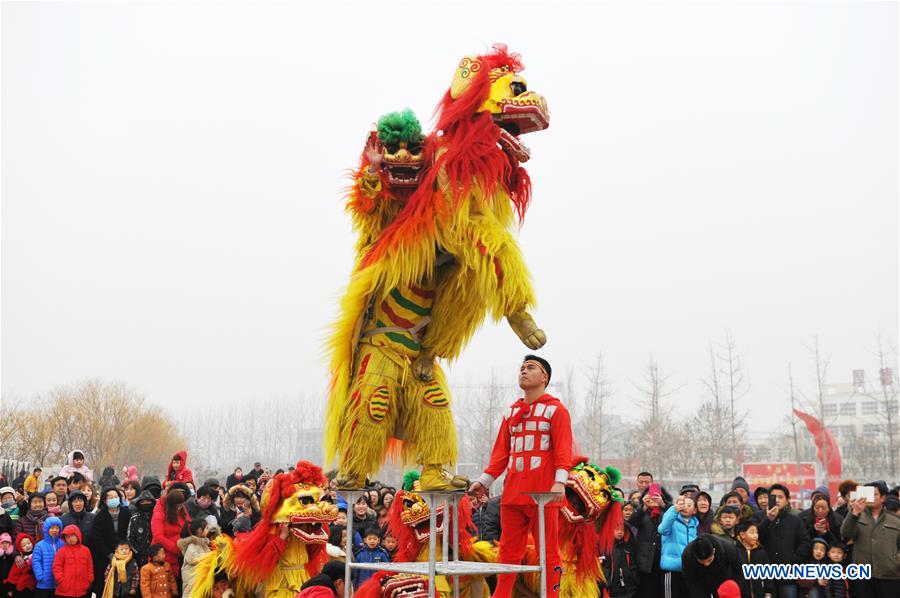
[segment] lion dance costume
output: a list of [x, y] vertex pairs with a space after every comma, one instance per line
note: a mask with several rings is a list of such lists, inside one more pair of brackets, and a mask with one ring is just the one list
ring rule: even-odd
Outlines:
[[544, 129], [550, 124], [545, 98], [527, 89], [519, 57], [498, 44], [488, 54], [463, 58], [438, 109], [436, 132], [424, 138], [410, 113], [387, 115], [367, 144], [347, 205], [359, 234], [355, 267], [329, 344], [331, 376], [325, 438], [327, 462], [338, 456], [340, 488], [361, 488], [367, 476], [378, 471], [388, 453], [397, 448], [402, 461], [421, 465], [423, 490], [463, 489], [468, 481], [450, 477], [442, 468], [456, 461], [456, 438], [446, 380], [435, 358], [455, 359], [489, 312], [496, 320], [505, 317], [520, 339], [532, 350], [541, 347], [547, 339], [527, 311], [536, 303], [530, 277], [512, 232], [517, 216], [520, 224], [530, 201], [530, 179], [521, 164], [529, 158], [529, 151], [519, 140], [519, 135]]
[[[625, 499], [615, 485], [620, 479], [620, 472], [612, 467], [600, 468], [585, 457], [575, 457], [573, 466], [569, 469], [564, 499], [558, 511], [558, 544], [560, 549], [562, 568], [559, 589], [559, 598], [600, 598], [598, 582], [605, 582], [598, 555], [611, 552], [615, 539], [615, 527], [623, 522], [620, 503]], [[539, 594], [539, 577], [535, 574], [522, 575], [522, 582], [529, 593]], [[540, 564], [535, 539], [531, 538], [523, 562], [532, 565]]]
[[[198, 582], [192, 593], [192, 597], [211, 596], [217, 573], [224, 572], [233, 583], [237, 596], [251, 596], [260, 595], [266, 598], [294, 598], [305, 581], [318, 574], [328, 558], [325, 548], [328, 537], [328, 525], [337, 519], [338, 509], [328, 500], [323, 489], [327, 481], [319, 467], [301, 460], [292, 471], [276, 475], [267, 486], [262, 499], [262, 518], [250, 532], [238, 535], [230, 543], [224, 536], [216, 551], [211, 552], [198, 569]], [[286, 537], [282, 538], [282, 530], [286, 530]]]
[[[420, 488], [418, 471], [405, 474], [403, 485], [395, 497], [389, 512], [389, 526], [391, 533], [399, 542], [394, 561], [399, 562], [427, 562], [431, 532], [430, 521], [431, 510], [428, 504], [417, 492]], [[496, 560], [496, 550], [490, 542], [474, 542], [470, 531], [474, 526], [472, 519], [472, 508], [468, 496], [462, 496], [455, 513], [449, 516], [439, 505], [435, 514], [438, 537], [453, 530], [453, 516], [457, 519], [457, 543], [460, 561], [492, 562]], [[421, 587], [427, 596], [427, 580], [413, 576], [400, 576], [383, 573], [378, 573], [360, 587], [358, 594], [363, 597], [388, 598], [400, 586]], [[461, 576], [460, 581], [460, 596], [472, 598], [488, 597], [489, 593], [472, 594], [473, 589], [481, 588], [482, 593], [487, 590], [486, 584], [479, 583], [471, 576]], [[444, 576], [437, 576], [435, 582], [435, 593], [443, 598], [452, 597], [452, 585]], [[440, 538], [437, 537], [437, 560], [442, 560]]]

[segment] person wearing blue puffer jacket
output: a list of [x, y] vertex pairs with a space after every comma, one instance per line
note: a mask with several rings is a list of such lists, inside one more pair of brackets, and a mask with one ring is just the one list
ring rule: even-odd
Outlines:
[[660, 568], [664, 572], [662, 594], [662, 598], [688, 598], [689, 592], [682, 576], [682, 554], [689, 543], [696, 539], [699, 521], [696, 515], [696, 506], [692, 497], [688, 496], [679, 496], [676, 501], [664, 514], [658, 528], [662, 541], [660, 563]]
[[62, 528], [62, 520], [57, 517], [48, 517], [43, 524], [43, 539], [34, 546], [31, 564], [36, 580], [36, 598], [44, 598], [55, 595], [56, 582], [52, 567], [57, 552], [64, 544], [60, 536]]

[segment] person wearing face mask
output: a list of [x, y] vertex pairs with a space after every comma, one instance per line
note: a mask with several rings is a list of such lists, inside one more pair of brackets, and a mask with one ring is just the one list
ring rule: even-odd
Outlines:
[[187, 500], [185, 504], [192, 521], [203, 519], [209, 520], [210, 517], [214, 519], [210, 523], [217, 526], [219, 515], [219, 510], [215, 503], [216, 493], [213, 488], [204, 485], [200, 487], [196, 494]]
[[133, 504], [132, 514], [128, 524], [127, 538], [138, 563], [145, 563], [147, 558], [152, 539], [151, 528], [151, 520], [156, 502], [155, 496], [148, 490], [144, 490]]
[[94, 575], [94, 580], [92, 589], [98, 596], [102, 594], [105, 582], [105, 573], [117, 546], [120, 541], [126, 540], [130, 515], [129, 509], [121, 505], [123, 496], [120, 490], [114, 487], [105, 487], [100, 494], [100, 502], [94, 522], [90, 548], [92, 556]]
[[46, 508], [44, 496], [36, 493], [29, 496], [27, 513], [19, 518], [15, 525], [15, 533], [17, 537], [20, 532], [41, 540], [40, 534], [43, 524], [48, 515]]

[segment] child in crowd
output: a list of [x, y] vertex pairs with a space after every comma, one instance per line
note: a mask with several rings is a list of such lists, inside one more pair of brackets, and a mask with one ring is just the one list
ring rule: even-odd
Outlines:
[[[736, 535], [739, 561], [741, 565], [750, 564], [757, 564], [764, 565], [770, 563], [769, 556], [759, 541], [758, 526], [751, 519], [738, 524], [736, 528]], [[741, 590], [741, 595], [750, 597], [761, 598], [765, 596], [776, 596], [776, 590], [773, 579], [758, 580], [750, 580], [743, 577], [738, 580]]]
[[[354, 561], [358, 563], [383, 563], [390, 562], [391, 558], [387, 551], [381, 545], [381, 534], [379, 528], [373, 526], [366, 529], [363, 544], [354, 554]], [[368, 580], [376, 571], [358, 569], [353, 571], [353, 582], [354, 588], [357, 588]]]
[[183, 588], [182, 592], [184, 596], [189, 596], [195, 582], [197, 566], [202, 559], [212, 551], [213, 545], [209, 538], [208, 522], [204, 517], [190, 522], [189, 526], [189, 535], [178, 540], [177, 545], [183, 555], [183, 563], [181, 571]]
[[43, 539], [35, 545], [32, 560], [32, 567], [36, 580], [36, 598], [48, 598], [53, 596], [56, 584], [53, 572], [53, 565], [56, 557], [63, 544], [60, 534], [62, 527], [61, 519], [57, 517], [48, 517], [44, 522], [42, 530]]
[[143, 566], [140, 571], [141, 598], [170, 598], [178, 593], [177, 583], [170, 565], [166, 560], [165, 548], [160, 544], [154, 544], [149, 547], [150, 562]]
[[[843, 579], [823, 579], [819, 580], [820, 594], [823, 598], [849, 598], [849, 588], [847, 580]], [[838, 565], [844, 570], [847, 552], [846, 546], [838, 540], [833, 540], [828, 544], [827, 557], [829, 564]]]
[[[810, 556], [807, 562], [810, 564], [823, 565], [828, 564], [827, 557], [828, 542], [824, 538], [816, 537], [813, 541]], [[820, 580], [812, 579], [798, 579], [797, 584], [801, 596], [808, 596], [811, 598], [821, 598], [819, 587]]]
[[388, 529], [385, 533], [382, 543], [382, 545], [387, 552], [392, 562], [394, 561], [398, 548], [398, 541]]
[[64, 544], [57, 553], [52, 566], [53, 573], [57, 586], [55, 592], [55, 597], [76, 598], [88, 597], [90, 588], [94, 578], [92, 557], [89, 549], [82, 544], [81, 530], [73, 523], [64, 528], [61, 534]]
[[7, 576], [14, 565], [16, 554], [11, 535], [5, 532], [0, 535], [0, 596], [7, 598], [12, 596], [13, 592], [13, 585], [6, 580]]
[[638, 577], [635, 542], [630, 529], [625, 526], [624, 522], [619, 522], [614, 531], [615, 542], [611, 553], [600, 557], [606, 584], [601, 583], [601, 595], [610, 598], [632, 598], [637, 595], [639, 579]]
[[59, 499], [55, 492], [51, 490], [44, 493], [45, 504], [48, 516], [60, 517], [62, 514], [62, 510], [59, 503]]
[[5, 579], [5, 582], [11, 584], [14, 590], [14, 595], [18, 598], [32, 598], [36, 587], [36, 581], [32, 567], [32, 554], [34, 547], [34, 539], [30, 536], [26, 534], [19, 534], [16, 538], [15, 547], [17, 552], [13, 566]]
[[105, 572], [104, 577], [105, 583], [102, 596], [97, 598], [121, 598], [138, 595], [140, 583], [140, 569], [129, 544], [126, 540], [121, 540], [117, 543], [112, 559]]
[[736, 542], [736, 527], [739, 521], [741, 511], [739, 506], [726, 504], [720, 507], [711, 526], [711, 533], [724, 539], [728, 539]]

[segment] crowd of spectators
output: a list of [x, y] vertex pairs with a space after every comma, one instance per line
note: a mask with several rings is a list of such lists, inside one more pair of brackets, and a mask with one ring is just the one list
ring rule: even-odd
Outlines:
[[[610, 508], [623, 509], [623, 523], [615, 532], [614, 548], [598, 556], [604, 573], [599, 595], [612, 598], [700, 598], [738, 596], [745, 598], [900, 598], [900, 497], [883, 480], [864, 484], [874, 489], [874, 501], [850, 500], [858, 484], [845, 480], [834, 498], [825, 487], [815, 489], [805, 510], [792, 508], [790, 491], [781, 483], [753, 489], [739, 476], [718, 501], [696, 484], [686, 484], [675, 496], [644, 471]], [[66, 465], [54, 475], [44, 476], [40, 467], [20, 474], [13, 482], [0, 481], [0, 581], [4, 597], [48, 598], [52, 596], [114, 598], [137, 596], [160, 598], [190, 594], [198, 562], [211, 551], [217, 534], [232, 536], [250, 531], [261, 518], [260, 499], [267, 483], [275, 473], [257, 463], [247, 473], [236, 467], [222, 485], [218, 479], [194, 480], [185, 451], [174, 454], [162, 479], [151, 474], [139, 479], [136, 468], [126, 468], [120, 481], [114, 467], [107, 466], [96, 481], [82, 451], [71, 452]], [[302, 596], [342, 596], [348, 508], [353, 510], [351, 544], [356, 562], [390, 562], [396, 557], [397, 541], [388, 528], [388, 513], [397, 492], [394, 487], [374, 481], [366, 495], [348, 506], [333, 488], [328, 491], [339, 508], [338, 520], [330, 527], [327, 551], [332, 560], [321, 574], [310, 580]], [[746, 579], [742, 564], [837, 564], [842, 570], [849, 564], [871, 565], [872, 579]], [[499, 497], [483, 496], [473, 504], [471, 533], [476, 540], [499, 542], [502, 531]], [[353, 570], [352, 581], [356, 588], [371, 576], [369, 571]]]

